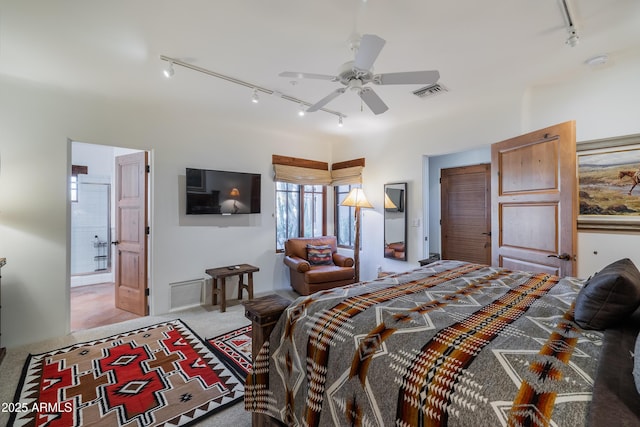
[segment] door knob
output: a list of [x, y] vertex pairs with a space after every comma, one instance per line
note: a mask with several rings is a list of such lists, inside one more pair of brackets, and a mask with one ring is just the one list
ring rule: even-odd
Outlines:
[[571, 260], [571, 256], [570, 255], [566, 253], [563, 253], [559, 255], [548, 255], [548, 257], [551, 257], [556, 258], [562, 260]]
[[490, 236], [492, 235], [491, 232], [484, 232], [480, 234]]
[[113, 245], [117, 245], [121, 242], [117, 241], [114, 241], [110, 243]]

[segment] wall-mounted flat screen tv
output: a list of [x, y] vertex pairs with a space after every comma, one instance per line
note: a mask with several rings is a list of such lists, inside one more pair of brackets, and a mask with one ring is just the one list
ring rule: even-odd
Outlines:
[[261, 199], [261, 175], [259, 174], [213, 170], [186, 168], [186, 215], [213, 214], [231, 215], [236, 214], [251, 214], [260, 213]]

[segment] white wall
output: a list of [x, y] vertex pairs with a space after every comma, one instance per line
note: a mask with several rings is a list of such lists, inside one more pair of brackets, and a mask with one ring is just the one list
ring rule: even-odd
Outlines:
[[[274, 287], [288, 286], [281, 258], [275, 253], [274, 186], [272, 179], [271, 155], [279, 154], [329, 162], [331, 154], [331, 137], [321, 139], [281, 131], [263, 130], [244, 125], [235, 125], [224, 117], [218, 118], [197, 111], [166, 106], [146, 106], [78, 95], [60, 90], [37, 86], [20, 80], [0, 78], [0, 85], [0, 238], [0, 256], [7, 258], [7, 264], [2, 270], [2, 345], [9, 347], [67, 334], [69, 325], [69, 225], [68, 176], [70, 172], [70, 140], [150, 151], [152, 160], [151, 187], [152, 214], [150, 245], [151, 313], [163, 313], [169, 310], [170, 283], [204, 277], [205, 268], [246, 262], [261, 267], [254, 276], [256, 293], [270, 292]], [[231, 217], [185, 219], [182, 193], [186, 166], [262, 173], [262, 214]]]
[[[422, 177], [424, 167], [423, 156], [435, 156], [459, 152], [472, 148], [483, 147], [525, 133], [569, 120], [577, 120], [577, 142], [640, 133], [640, 111], [637, 101], [640, 97], [640, 51], [613, 53], [610, 65], [594, 69], [585, 67], [582, 73], [538, 87], [532, 87], [525, 93], [499, 99], [470, 101], [468, 110], [455, 115], [437, 116], [438, 97], [431, 98], [425, 109], [435, 114], [422, 122], [411, 124], [393, 131], [358, 136], [348, 146], [333, 150], [345, 158], [366, 157], [363, 187], [376, 209], [363, 215], [363, 254], [361, 258], [361, 278], [372, 279], [379, 264], [384, 270], [397, 271], [415, 268], [418, 260], [427, 256], [424, 249], [424, 236], [430, 232], [422, 226], [410, 226], [408, 231], [408, 262], [385, 260], [382, 253], [383, 241], [381, 199], [384, 182], [409, 181], [409, 224], [415, 224], [415, 219], [426, 217], [432, 222], [434, 214], [423, 215], [422, 209], [429, 209], [428, 192], [422, 182], [431, 182]], [[640, 254], [630, 248], [640, 247], [640, 233], [595, 233], [579, 232], [578, 245], [578, 276], [587, 277], [624, 254], [640, 267]], [[478, 153], [478, 164], [487, 160], [481, 149]], [[338, 161], [344, 158], [333, 158]]]
[[[438, 108], [438, 96], [425, 101], [425, 120], [395, 129], [354, 136], [351, 141], [327, 137], [318, 138], [238, 124], [194, 110], [152, 105], [142, 106], [100, 98], [93, 98], [6, 78], [0, 80], [0, 255], [7, 258], [2, 281], [2, 341], [8, 347], [68, 333], [69, 315], [69, 209], [67, 185], [70, 161], [70, 140], [148, 150], [152, 157], [151, 312], [160, 314], [169, 310], [169, 283], [203, 277], [206, 267], [246, 262], [261, 266], [256, 276], [256, 293], [267, 292], [288, 283], [281, 258], [274, 253], [274, 190], [271, 178], [271, 154], [281, 154], [331, 162], [366, 157], [363, 188], [376, 209], [363, 210], [361, 276], [363, 280], [374, 278], [378, 265], [386, 271], [400, 271], [415, 267], [424, 254], [423, 157], [451, 153], [494, 143], [517, 135], [575, 118], [579, 141], [640, 133], [637, 101], [640, 97], [640, 56], [637, 51], [613, 56], [612, 65], [532, 89], [526, 93], [469, 101], [467, 110], [452, 114]], [[262, 173], [262, 214], [248, 217], [186, 219], [180, 203], [181, 180], [186, 166]], [[408, 262], [384, 259], [383, 185], [390, 182], [408, 182]], [[633, 248], [640, 246], [638, 234], [602, 234], [595, 235], [579, 234], [579, 256], [591, 252], [588, 266], [579, 258], [579, 276], [585, 276], [620, 256], [620, 247]], [[628, 256], [640, 266], [640, 256], [628, 249]]]

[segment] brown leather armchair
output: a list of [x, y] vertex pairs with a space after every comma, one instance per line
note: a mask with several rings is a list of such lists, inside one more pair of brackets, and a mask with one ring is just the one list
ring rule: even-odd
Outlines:
[[[354, 259], [337, 253], [337, 240], [335, 236], [322, 236], [313, 238], [291, 238], [285, 242], [285, 253], [284, 262], [290, 269], [290, 279], [292, 288], [301, 295], [307, 295], [319, 291], [329, 289], [354, 283], [355, 279]], [[331, 250], [331, 264], [321, 265], [315, 265], [309, 261], [307, 249], [307, 245], [320, 246], [329, 246]]]

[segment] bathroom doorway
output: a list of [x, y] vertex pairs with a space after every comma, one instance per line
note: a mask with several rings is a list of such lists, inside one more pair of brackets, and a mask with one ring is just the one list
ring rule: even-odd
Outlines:
[[117, 308], [115, 302], [115, 274], [117, 260], [113, 243], [115, 230], [114, 183], [116, 156], [142, 151], [71, 141], [72, 172], [70, 177], [71, 225], [69, 234], [71, 275], [70, 282], [70, 318], [72, 331], [92, 328], [128, 320], [139, 316]]

